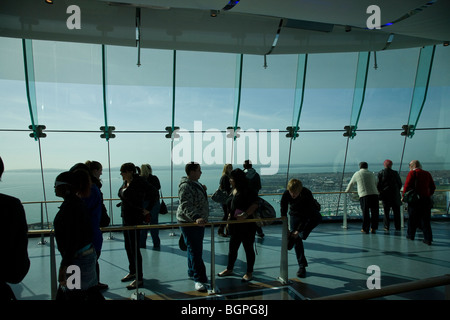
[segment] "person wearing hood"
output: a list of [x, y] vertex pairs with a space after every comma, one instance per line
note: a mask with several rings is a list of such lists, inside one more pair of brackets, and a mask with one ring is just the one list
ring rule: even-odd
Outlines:
[[189, 162], [185, 167], [186, 177], [182, 177], [179, 186], [178, 197], [179, 195], [179, 205], [177, 211], [177, 219], [179, 223], [197, 224], [194, 226], [181, 226], [180, 228], [187, 248], [188, 270], [188, 276], [195, 281], [195, 290], [202, 292], [206, 291], [205, 283], [207, 282], [206, 268], [202, 256], [203, 252], [204, 224], [208, 221], [209, 213], [209, 208], [207, 195], [205, 186], [200, 184], [199, 180], [202, 173], [199, 163]]
[[[262, 187], [261, 184], [261, 180], [259, 175], [256, 171], [252, 166], [252, 162], [249, 160], [245, 160], [244, 164], [243, 165], [245, 174], [248, 181], [248, 187], [254, 191], [255, 191], [257, 195]], [[258, 237], [263, 238], [264, 234], [262, 228], [263, 227], [257, 226], [256, 232], [257, 232]]]

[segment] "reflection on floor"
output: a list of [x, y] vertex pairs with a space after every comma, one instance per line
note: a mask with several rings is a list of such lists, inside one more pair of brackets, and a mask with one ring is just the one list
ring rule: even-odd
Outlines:
[[[381, 229], [375, 234], [362, 234], [360, 222], [349, 223], [348, 228], [344, 230], [339, 223], [324, 223], [318, 226], [305, 242], [305, 250], [309, 265], [306, 278], [299, 279], [295, 276], [298, 269], [294, 250], [288, 251], [288, 285], [279, 281], [280, 267], [281, 225], [273, 225], [264, 227], [265, 238], [256, 240], [257, 253], [253, 280], [247, 283], [240, 281], [246, 268], [244, 249], [240, 248], [238, 260], [235, 266], [234, 275], [226, 278], [215, 277], [215, 287], [207, 293], [200, 293], [194, 290], [194, 282], [187, 277], [187, 266], [186, 253], [178, 248], [179, 229], [160, 230], [161, 245], [160, 249], [153, 249], [151, 237], [148, 237], [146, 249], [141, 249], [144, 263], [144, 286], [137, 291], [128, 291], [120, 279], [129, 272], [122, 233], [104, 234], [104, 242], [100, 262], [100, 281], [109, 285], [109, 289], [103, 292], [107, 300], [119, 300], [143, 298], [154, 300], [195, 300], [199, 299], [222, 300], [302, 300], [367, 289], [367, 280], [372, 274], [366, 270], [371, 265], [379, 266], [381, 273], [381, 287], [421, 279], [445, 275], [450, 273], [450, 221], [432, 221], [434, 241], [432, 246], [424, 245], [420, 231], [414, 241], [406, 239], [406, 230], [385, 232]], [[21, 300], [50, 300], [50, 255], [49, 244], [39, 245], [39, 238], [31, 238], [29, 242], [29, 253], [31, 261], [30, 271], [22, 283], [12, 286], [17, 298]], [[444, 286], [382, 298], [388, 300], [439, 300], [444, 298]], [[228, 239], [215, 236], [215, 257], [214, 274], [222, 271], [227, 264]], [[204, 250], [204, 258], [208, 274], [211, 278], [211, 233], [209, 228], [205, 231]], [[59, 267], [60, 256], [57, 251], [56, 263]]]

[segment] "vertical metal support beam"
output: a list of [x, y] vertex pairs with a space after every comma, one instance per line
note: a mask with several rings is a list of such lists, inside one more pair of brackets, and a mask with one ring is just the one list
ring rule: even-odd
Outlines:
[[289, 132], [285, 136], [290, 139], [286, 179], [286, 185], [287, 185], [289, 178], [290, 162], [291, 158], [292, 142], [294, 140], [299, 136], [298, 132], [299, 128], [299, 123], [303, 104], [306, 79], [307, 63], [308, 54], [301, 54], [298, 55], [297, 70], [296, 85], [294, 101], [293, 113], [292, 122], [292, 126], [289, 126], [285, 129]]
[[365, 96], [370, 57], [370, 52], [359, 52], [358, 57], [357, 68], [355, 80], [355, 85], [353, 97], [352, 112], [351, 111], [350, 125], [344, 127], [345, 131], [344, 136], [349, 137], [353, 139], [356, 135], [356, 132], [360, 116], [364, 102]]
[[173, 133], [175, 129], [175, 111], [176, 91], [176, 64], [177, 60], [176, 51], [175, 49], [173, 52], [173, 73], [172, 92], [172, 121], [171, 126], [172, 128], [171, 133]]
[[[173, 52], [173, 70], [172, 93], [172, 118], [171, 129], [169, 133], [171, 141], [170, 151], [171, 177], [170, 182], [171, 180], [171, 210], [170, 208], [171, 223], [173, 223], [174, 213], [173, 215], [174, 201], [173, 194], [174, 192], [173, 187], [174, 189], [173, 172], [174, 168], [173, 167], [173, 153], [174, 139], [176, 135], [175, 130], [179, 128], [175, 126], [175, 114], [176, 108], [175, 110], [176, 103], [175, 105], [176, 97], [176, 64], [177, 60], [176, 51], [175, 49]], [[174, 228], [169, 236], [175, 236], [176, 234]], [[166, 136], [168, 139], [169, 137], [167, 134]]]
[[235, 99], [236, 101], [234, 111], [234, 122], [233, 129], [234, 135], [233, 140], [236, 140], [237, 136], [236, 134], [238, 127], [239, 116], [240, 110], [241, 95], [242, 87], [242, 83], [243, 61], [243, 54], [240, 54], [236, 59], [236, 75], [235, 88], [237, 88]]
[[103, 104], [104, 120], [105, 126], [100, 127], [100, 130], [104, 131], [100, 138], [105, 138], [108, 142], [110, 138], [114, 138], [116, 136], [111, 132], [116, 129], [112, 125], [111, 128], [108, 124], [107, 102], [107, 86], [106, 81], [107, 83], [106, 64], [106, 46], [102, 44], [102, 86], [103, 100]]
[[286, 128], [292, 133], [288, 136], [295, 140], [298, 136], [299, 125], [301, 113], [303, 105], [305, 89], [306, 80], [307, 64], [308, 54], [299, 54], [298, 56], [296, 85], [294, 103], [294, 107], [292, 123], [292, 127]]
[[429, 84], [434, 57], [435, 51], [435, 46], [428, 46], [420, 49], [420, 53], [418, 62], [413, 94], [407, 125], [403, 125], [404, 132], [402, 132], [402, 135], [410, 138], [414, 135], [416, 127], [421, 115], [424, 105], [426, 101]]
[[46, 127], [43, 125], [38, 125], [37, 105], [36, 96], [35, 79], [32, 40], [28, 39], [22, 39], [23, 54], [24, 60], [24, 67], [26, 88], [28, 105], [29, 109], [31, 124], [29, 127], [33, 132], [30, 135], [30, 137], [34, 138], [38, 143], [41, 172], [42, 184], [45, 207], [46, 208], [47, 220], [48, 222], [47, 199], [46, 201], [45, 183], [43, 169], [42, 151], [41, 147], [40, 138], [45, 138], [46, 134], [42, 132]]
[[36, 94], [35, 81], [34, 64], [32, 44], [32, 39], [22, 39], [23, 54], [24, 62], [24, 69], [27, 99], [29, 109], [31, 124], [31, 128], [33, 131], [34, 139], [37, 141], [39, 138], [38, 128], [38, 124]]

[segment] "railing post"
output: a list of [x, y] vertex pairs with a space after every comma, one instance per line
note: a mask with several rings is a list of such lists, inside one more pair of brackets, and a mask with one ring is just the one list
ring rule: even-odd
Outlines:
[[[111, 198], [107, 201], [109, 201], [109, 210], [110, 210], [108, 214], [110, 217], [110, 225], [112, 225], [114, 224], [113, 217], [114, 217], [113, 210], [112, 201], [114, 200]], [[112, 232], [109, 232], [109, 236], [107, 236], [107, 240], [114, 240], [114, 236], [113, 236]], [[108, 143], [109, 145], [109, 140]]]
[[347, 214], [348, 206], [347, 208], [348, 200], [348, 194], [346, 193], [344, 193], [344, 200], [343, 217], [343, 223], [342, 228], [346, 229], [348, 228], [347, 219]]
[[[136, 291], [131, 295], [131, 299], [134, 300], [143, 300], [145, 299], [145, 295], [141, 292], [139, 292], [139, 273], [138, 254], [138, 250], [140, 250], [139, 246], [137, 239], [137, 235], [140, 230], [137, 226], [134, 226], [134, 235], [135, 255], [135, 274], [136, 276], [134, 282], [135, 280], [136, 286]], [[130, 239], [131, 242], [134, 239]], [[131, 230], [132, 229], [128, 230], [131, 231]]]
[[217, 289], [216, 291], [215, 274], [215, 236], [214, 232], [215, 228], [214, 227], [214, 223], [211, 223], [210, 229], [211, 233], [211, 262], [210, 260], [211, 268], [211, 288], [209, 292], [211, 294], [219, 293]]
[[282, 217], [282, 238], [280, 264], [280, 274], [279, 281], [283, 284], [288, 284], [288, 251], [287, 247], [288, 237], [288, 228], [287, 221], [288, 221], [287, 217]]
[[[43, 202], [40, 203], [41, 209], [41, 229], [44, 229], [44, 224], [43, 207]], [[41, 241], [37, 243], [39, 244], [37, 245], [42, 245], [46, 244], [46, 241], [44, 237], [44, 234], [41, 234]]]
[[51, 295], [51, 299], [55, 301], [57, 293], [58, 288], [57, 273], [56, 262], [55, 247], [54, 232], [50, 233], [50, 275]]
[[403, 202], [400, 207], [400, 217], [401, 227], [403, 230], [404, 226], [404, 215], [405, 205], [404, 207]]

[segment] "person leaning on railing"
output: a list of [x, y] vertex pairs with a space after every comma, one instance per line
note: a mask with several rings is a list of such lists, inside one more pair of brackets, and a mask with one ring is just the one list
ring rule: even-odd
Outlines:
[[188, 268], [188, 276], [194, 280], [194, 286], [197, 291], [203, 292], [207, 291], [206, 284], [208, 280], [207, 278], [206, 269], [203, 259], [203, 253], [204, 225], [208, 222], [209, 214], [209, 209], [208, 200], [206, 192], [206, 187], [198, 182], [202, 173], [200, 165], [194, 162], [189, 162], [185, 167], [186, 176], [181, 178], [178, 191], [179, 199], [179, 204], [176, 215], [178, 223], [194, 223], [198, 226], [182, 226], [180, 227], [187, 250]]

